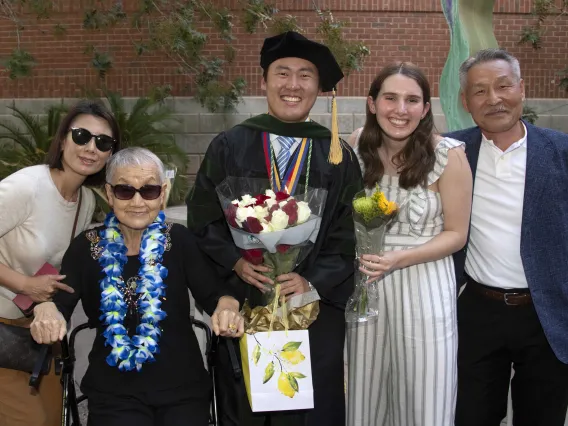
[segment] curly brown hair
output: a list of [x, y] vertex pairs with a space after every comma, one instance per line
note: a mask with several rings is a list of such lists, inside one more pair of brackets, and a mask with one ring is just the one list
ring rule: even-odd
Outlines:
[[[427, 186], [427, 176], [433, 169], [436, 161], [433, 142], [434, 134], [434, 123], [431, 107], [425, 116], [411, 135], [406, 145], [393, 159], [393, 163], [397, 165], [400, 171], [399, 184], [402, 188], [407, 189], [420, 185]], [[371, 187], [381, 180], [384, 173], [384, 166], [380, 158], [378, 149], [382, 146], [384, 135], [379, 125], [376, 115], [370, 111], [367, 101], [366, 110], [366, 122], [359, 138], [358, 148], [365, 170], [363, 178], [366, 187]], [[398, 62], [384, 67], [375, 78], [367, 95], [376, 101], [384, 81], [390, 76], [400, 74], [414, 80], [422, 90], [424, 105], [430, 103], [431, 97], [430, 86], [424, 73], [416, 65], [406, 62]]]

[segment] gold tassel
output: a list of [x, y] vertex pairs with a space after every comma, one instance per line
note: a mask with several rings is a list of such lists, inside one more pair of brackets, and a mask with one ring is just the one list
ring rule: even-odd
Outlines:
[[331, 115], [331, 143], [329, 155], [328, 160], [329, 163], [336, 165], [341, 164], [343, 156], [342, 149], [339, 137], [337, 113], [336, 92], [334, 88], [332, 92]]

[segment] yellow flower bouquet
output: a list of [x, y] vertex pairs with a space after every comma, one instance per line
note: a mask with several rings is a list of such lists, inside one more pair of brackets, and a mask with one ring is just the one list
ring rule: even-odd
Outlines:
[[[401, 207], [394, 201], [388, 200], [383, 192], [377, 186], [371, 195], [367, 195], [367, 191], [363, 190], [356, 194], [352, 203], [356, 244], [357, 258], [364, 254], [374, 254], [379, 255], [383, 252], [385, 234], [389, 224], [396, 216]], [[346, 323], [355, 323], [366, 322], [378, 317], [378, 290], [376, 281], [370, 284], [366, 283], [367, 277], [360, 273], [357, 263], [355, 273], [356, 278], [355, 291], [346, 304]]]

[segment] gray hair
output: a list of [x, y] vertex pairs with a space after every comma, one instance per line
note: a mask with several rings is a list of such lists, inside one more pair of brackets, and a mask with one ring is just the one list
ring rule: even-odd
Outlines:
[[503, 60], [510, 64], [517, 81], [521, 79], [521, 73], [518, 59], [503, 49], [493, 48], [487, 48], [479, 51], [473, 56], [464, 61], [460, 67], [459, 72], [459, 78], [461, 90], [465, 91], [467, 84], [467, 75], [470, 69], [476, 65], [483, 63], [499, 60]]
[[107, 161], [106, 170], [106, 181], [110, 183], [117, 169], [123, 167], [149, 165], [154, 166], [157, 168], [159, 179], [159, 184], [163, 184], [165, 180], [165, 174], [164, 165], [158, 156], [146, 148], [138, 147], [129, 147], [119, 151], [111, 156]]

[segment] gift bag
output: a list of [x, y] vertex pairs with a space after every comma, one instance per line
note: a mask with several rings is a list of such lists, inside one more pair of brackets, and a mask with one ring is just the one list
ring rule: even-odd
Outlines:
[[296, 410], [303, 409], [310, 409], [314, 407], [309, 334], [307, 330], [297, 330], [293, 331], [283, 331], [261, 332], [253, 334], [245, 334], [240, 341], [240, 347], [243, 371], [248, 398], [253, 412]]

